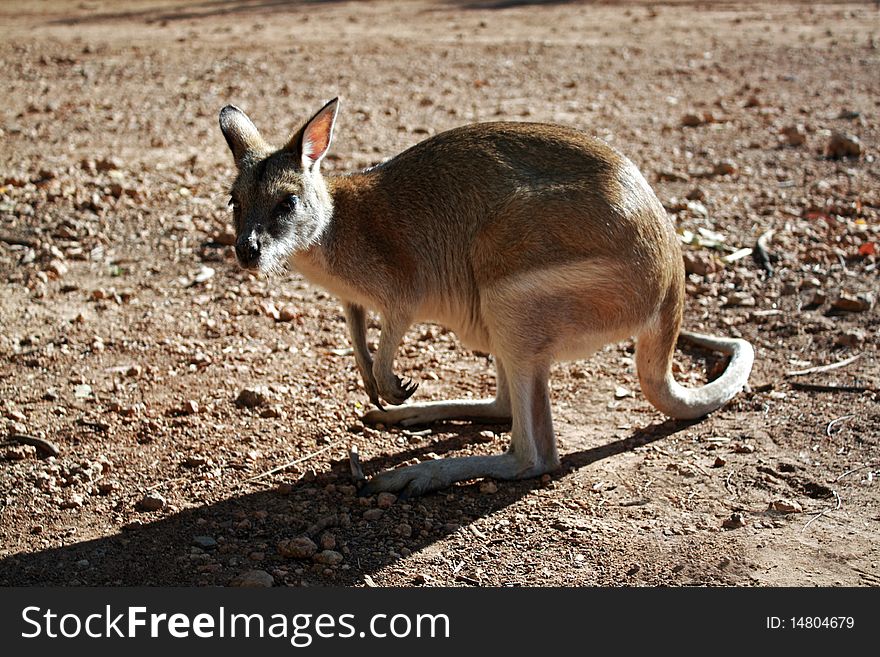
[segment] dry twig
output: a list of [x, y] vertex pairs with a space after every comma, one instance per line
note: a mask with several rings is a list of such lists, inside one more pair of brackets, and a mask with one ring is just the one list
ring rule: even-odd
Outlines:
[[832, 490], [833, 493], [836, 499], [836, 506], [833, 508], [828, 508], [818, 513], [805, 524], [801, 531], [805, 531], [809, 526], [819, 518], [833, 511], [839, 510], [842, 505], [842, 501], [839, 495], [836, 490]]
[[856, 354], [856, 355], [838, 362], [819, 366], [816, 366], [800, 370], [795, 370], [786, 372], [785, 376], [788, 377], [804, 375], [818, 373], [828, 371], [846, 366], [857, 360], [861, 354]]
[[3, 444], [23, 444], [33, 446], [45, 456], [52, 456], [56, 457], [60, 455], [60, 450], [57, 445], [47, 440], [38, 437], [25, 434], [11, 434]]
[[331, 449], [335, 445], [332, 443], [320, 449], [294, 460], [276, 467], [270, 470], [254, 476], [245, 480], [245, 483], [254, 481], [282, 471], [311, 459]]
[[833, 426], [838, 423], [855, 417], [856, 416], [852, 415], [845, 415], [837, 418], [829, 422], [826, 428], [826, 435], [830, 438], [832, 435], [831, 431]]

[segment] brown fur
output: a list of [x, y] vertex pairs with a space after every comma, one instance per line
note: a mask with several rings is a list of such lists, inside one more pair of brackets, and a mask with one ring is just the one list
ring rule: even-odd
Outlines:
[[[474, 475], [512, 478], [540, 474], [558, 466], [547, 385], [550, 365], [555, 359], [584, 357], [609, 342], [637, 334], [639, 372], [645, 394], [658, 409], [677, 417], [699, 417], [723, 404], [744, 385], [752, 360], [751, 347], [742, 341], [696, 336], [697, 340], [733, 355], [728, 373], [705, 388], [686, 390], [671, 379], [671, 359], [680, 326], [684, 299], [684, 270], [675, 231], [658, 200], [631, 162], [604, 143], [575, 130], [547, 124], [493, 123], [464, 126], [432, 137], [383, 164], [366, 171], [323, 179], [319, 164], [330, 144], [338, 104], [332, 100], [296, 133], [284, 148], [272, 152], [244, 114], [231, 106], [221, 112], [221, 126], [240, 170], [232, 189], [242, 264], [270, 271], [289, 259], [303, 274], [340, 297], [345, 305], [358, 367], [371, 400], [381, 409], [367, 414], [367, 421], [413, 423], [460, 418], [512, 418], [511, 448], [504, 455], [428, 463], [382, 474], [369, 482], [366, 491], [401, 490], [418, 494]], [[441, 322], [453, 328], [467, 345], [493, 352], [498, 362], [499, 390], [495, 400], [411, 404], [385, 411], [381, 401], [401, 405], [416, 388], [393, 375], [394, 354], [408, 326], [417, 320]], [[365, 336], [365, 308], [379, 312], [384, 327], [375, 360], [368, 351]]]

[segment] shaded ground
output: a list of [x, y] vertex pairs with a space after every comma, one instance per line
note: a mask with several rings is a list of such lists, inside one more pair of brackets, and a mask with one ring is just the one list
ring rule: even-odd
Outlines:
[[[878, 141], [880, 15], [872, 3], [527, 3], [163, 2], [148, 3], [7, 3], [0, 7], [0, 58], [6, 73], [0, 160], [0, 403], [7, 435], [25, 434], [50, 440], [61, 452], [51, 459], [31, 445], [7, 444], [0, 456], [0, 584], [228, 584], [250, 569], [264, 570], [279, 585], [875, 585], [880, 583], [877, 335]], [[220, 106], [239, 104], [278, 143], [326, 99], [339, 94], [344, 102], [328, 171], [371, 165], [438, 131], [468, 122], [501, 118], [565, 123], [593, 132], [628, 154], [642, 169], [688, 240], [688, 328], [751, 339], [759, 354], [749, 391], [700, 424], [667, 423], [639, 394], [630, 343], [608, 347], [590, 361], [558, 364], [551, 383], [564, 470], [545, 481], [467, 483], [418, 500], [391, 503], [356, 498], [346, 464], [348, 445], [357, 443], [368, 473], [418, 459], [503, 450], [506, 427], [456, 424], [415, 431], [365, 428], [358, 420], [365, 404], [338, 303], [294, 274], [265, 280], [238, 270], [228, 245], [226, 194], [233, 168], [215, 119]], [[463, 351], [452, 333], [422, 325], [411, 330], [400, 352], [399, 370], [421, 381], [420, 399], [493, 394], [492, 359]], [[720, 260], [770, 229], [773, 277], [749, 256], [726, 264]], [[697, 385], [716, 364], [697, 353], [682, 353], [680, 379]], [[302, 559], [283, 555], [285, 540], [305, 536], [334, 554]], [[825, 150], [833, 131], [859, 138], [858, 157], [831, 158]], [[267, 386], [264, 404], [248, 410], [233, 403], [243, 387]], [[785, 373], [857, 356], [857, 361], [832, 371], [787, 377]], [[158, 511], [140, 507], [153, 494], [165, 501]]]

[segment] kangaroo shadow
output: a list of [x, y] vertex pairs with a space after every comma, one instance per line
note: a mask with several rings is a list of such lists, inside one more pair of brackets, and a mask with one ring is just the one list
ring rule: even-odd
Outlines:
[[[538, 479], [502, 483], [494, 495], [480, 495], [478, 483], [463, 484], [414, 500], [399, 500], [388, 508], [379, 509], [374, 498], [359, 498], [352, 484], [349, 461], [334, 461], [327, 471], [304, 477], [288, 487], [232, 495], [214, 503], [173, 512], [159, 519], [136, 522], [111, 535], [35, 552], [17, 554], [0, 559], [0, 586], [197, 586], [228, 585], [236, 574], [257, 568], [271, 573], [276, 584], [352, 586], [363, 585], [366, 577], [412, 553], [423, 550], [478, 518], [488, 516], [508, 506], [542, 484]], [[564, 455], [559, 478], [597, 462], [676, 433], [693, 423], [668, 420], [636, 431], [625, 439]], [[370, 459], [362, 464], [368, 475], [414, 458], [457, 450], [486, 426], [446, 425], [447, 438], [435, 444], [402, 450], [392, 456]], [[279, 553], [279, 544], [286, 539], [306, 536], [323, 552], [316, 557], [299, 559]]]

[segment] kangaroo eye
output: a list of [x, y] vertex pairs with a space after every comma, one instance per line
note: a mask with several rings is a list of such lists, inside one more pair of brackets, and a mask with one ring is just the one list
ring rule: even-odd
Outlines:
[[299, 198], [295, 195], [290, 195], [280, 201], [276, 207], [276, 214], [285, 214], [295, 210], [299, 203]]

